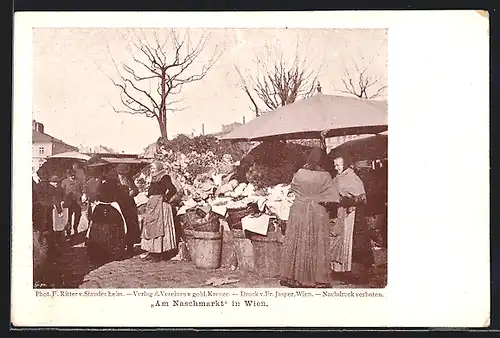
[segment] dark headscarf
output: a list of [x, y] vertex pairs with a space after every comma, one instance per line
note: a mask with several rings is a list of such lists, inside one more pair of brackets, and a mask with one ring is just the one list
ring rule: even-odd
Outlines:
[[324, 171], [323, 165], [324, 163], [324, 158], [325, 154], [324, 150], [319, 147], [313, 147], [309, 155], [306, 163], [304, 166], [305, 169], [316, 171]]

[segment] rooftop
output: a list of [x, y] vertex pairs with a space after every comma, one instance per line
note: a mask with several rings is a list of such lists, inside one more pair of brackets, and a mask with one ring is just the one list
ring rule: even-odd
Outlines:
[[36, 130], [32, 130], [32, 142], [49, 142], [62, 144], [73, 148], [77, 151], [77, 147], [75, 147], [64, 142], [63, 141], [49, 135]]

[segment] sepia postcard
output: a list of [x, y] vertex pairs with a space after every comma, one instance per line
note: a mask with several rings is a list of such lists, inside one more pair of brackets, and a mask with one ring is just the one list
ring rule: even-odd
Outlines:
[[[14, 328], [33, 327], [488, 327], [490, 323], [489, 192], [489, 17], [484, 11], [246, 12], [181, 13], [27, 12], [14, 14], [14, 74], [11, 297], [11, 323]], [[473, 179], [464, 189], [460, 171], [466, 170]], [[24, 205], [28, 195], [32, 196], [31, 215]], [[31, 161], [32, 191], [27, 187]]]

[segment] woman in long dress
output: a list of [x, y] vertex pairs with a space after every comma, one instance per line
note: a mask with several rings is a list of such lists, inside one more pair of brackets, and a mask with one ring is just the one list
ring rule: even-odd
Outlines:
[[282, 270], [282, 278], [279, 284], [290, 287], [331, 287], [331, 265], [329, 257], [329, 230], [330, 224], [329, 215], [323, 203], [338, 203], [339, 195], [331, 176], [322, 166], [324, 151], [319, 148], [315, 148], [311, 151], [306, 165], [295, 174], [291, 183], [291, 188], [295, 195], [295, 199], [290, 210], [283, 247]]
[[156, 160], [151, 167], [151, 173], [152, 177], [150, 186], [148, 190], [148, 201], [146, 205], [146, 213], [141, 238], [141, 248], [148, 253], [141, 258], [148, 260], [158, 261], [162, 259], [162, 254], [173, 251], [177, 249], [177, 241], [172, 207], [169, 203], [172, 197], [176, 194], [177, 190], [173, 184], [162, 163]]
[[102, 169], [95, 172], [96, 178], [91, 178], [87, 183], [87, 192], [89, 195], [89, 201], [91, 205], [90, 216], [90, 223], [87, 235], [87, 252], [92, 263], [98, 265], [106, 263], [113, 260], [118, 260], [124, 258], [124, 253], [126, 242], [127, 227], [121, 206], [122, 204], [122, 191], [110, 165], [98, 163], [94, 169]]
[[[340, 195], [340, 204], [337, 214], [337, 219], [334, 232], [335, 236], [332, 248], [333, 271], [343, 278], [348, 277], [348, 282], [367, 283], [369, 272], [374, 260], [368, 228], [363, 211], [363, 207], [366, 203], [366, 194], [363, 182], [356, 174], [351, 167], [347, 156], [341, 156], [334, 159], [334, 166], [337, 173], [334, 180]], [[360, 266], [356, 274], [352, 274], [354, 265]]]

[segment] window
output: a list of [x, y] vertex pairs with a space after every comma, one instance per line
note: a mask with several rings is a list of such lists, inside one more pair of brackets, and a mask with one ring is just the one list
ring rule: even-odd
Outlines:
[[44, 147], [42, 146], [41, 145], [38, 149], [39, 156], [40, 155], [44, 155]]

